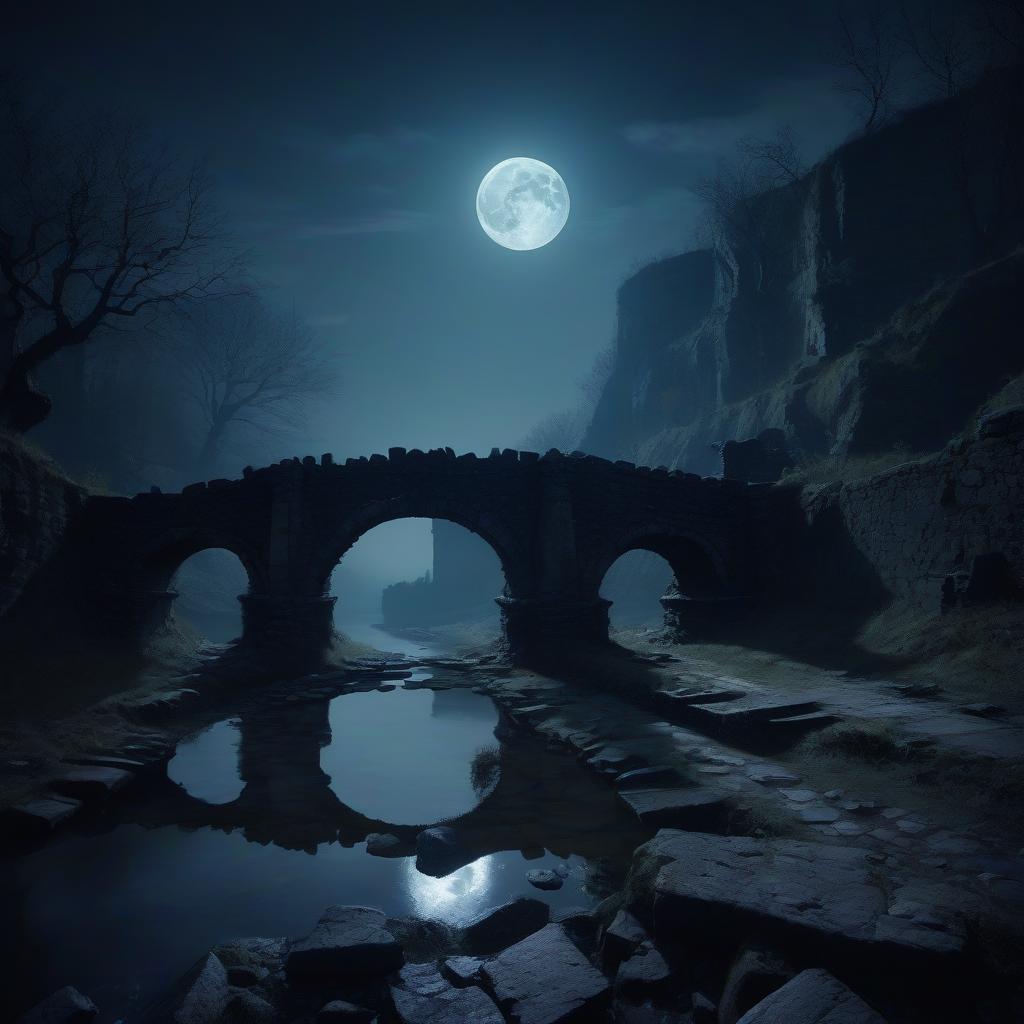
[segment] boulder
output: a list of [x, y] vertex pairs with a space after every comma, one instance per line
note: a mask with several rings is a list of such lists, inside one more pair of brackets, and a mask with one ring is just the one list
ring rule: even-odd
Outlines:
[[797, 973], [784, 958], [773, 950], [760, 945], [748, 944], [742, 948], [730, 967], [719, 1003], [718, 1024], [734, 1024], [752, 1007], [784, 984]]
[[463, 933], [465, 946], [470, 952], [482, 955], [492, 955], [514, 944], [548, 924], [550, 917], [550, 909], [546, 903], [534, 898], [522, 897], [482, 913], [465, 926]]
[[529, 883], [540, 890], [556, 890], [561, 888], [563, 884], [563, 877], [555, 871], [546, 869], [534, 869], [526, 872], [526, 878]]
[[87, 997], [71, 986], [66, 986], [54, 992], [34, 1007], [18, 1018], [17, 1024], [84, 1024], [94, 1019], [98, 1012], [96, 1005]]
[[290, 982], [313, 982], [340, 977], [382, 976], [400, 968], [405, 960], [401, 947], [385, 926], [386, 918], [383, 912], [372, 908], [353, 906], [335, 906], [327, 909], [308, 936], [290, 944], [284, 967]]
[[210, 952], [198, 968], [186, 975], [186, 988], [175, 1009], [172, 1018], [175, 1024], [214, 1024], [219, 1021], [231, 997], [225, 968], [217, 956]]
[[608, 980], [591, 965], [558, 924], [550, 924], [505, 950], [483, 966], [484, 975], [502, 1011], [518, 1024], [559, 1024], [563, 1022], [596, 1020], [611, 996]]
[[467, 861], [456, 830], [446, 826], [437, 826], [420, 831], [416, 838], [416, 869], [422, 873], [435, 877], [442, 877], [461, 867]]
[[885, 1020], [858, 996], [826, 971], [818, 969], [804, 970], [741, 1017], [738, 1024], [852, 1024], [886, 1024]]
[[641, 923], [627, 910], [620, 910], [602, 934], [600, 948], [602, 965], [610, 973], [614, 973], [621, 962], [633, 954], [635, 949], [649, 938], [647, 931]]
[[333, 1000], [322, 1007], [316, 1017], [316, 1024], [370, 1024], [374, 1021], [376, 1016], [373, 1010], [353, 1004], [343, 1000]]
[[599, 921], [596, 913], [593, 909], [584, 907], [570, 907], [557, 910], [552, 913], [551, 920], [561, 925], [571, 939], [588, 957], [593, 955], [598, 948], [599, 928]]
[[[725, 837], [664, 830], [637, 851], [640, 864], [649, 859], [660, 865], [654, 885], [654, 923], [657, 938], [681, 938], [701, 932], [706, 940], [730, 944], [753, 932], [787, 932], [787, 947], [799, 942], [819, 955], [856, 952], [887, 961], [899, 955], [919, 961], [956, 954], [963, 948], [964, 936], [955, 914], [937, 904], [953, 899], [938, 890], [914, 894], [913, 900], [901, 899], [901, 887], [887, 894], [862, 848], [786, 840], [761, 840], [748, 837]], [[923, 912], [931, 901], [930, 913]]]
[[502, 1016], [492, 999], [478, 986], [456, 987], [443, 977], [432, 963], [407, 965], [400, 971], [398, 982], [389, 987], [397, 1018], [403, 1024], [504, 1024]]
[[464, 986], [478, 983], [483, 962], [480, 958], [466, 956], [457, 956], [446, 959], [442, 966], [442, 970], [446, 977], [456, 986]]
[[256, 993], [248, 991], [241, 991], [231, 997], [227, 1004], [222, 1018], [225, 1024], [273, 1024], [278, 1018], [278, 1013], [274, 1006]]
[[671, 969], [661, 954], [651, 942], [644, 942], [634, 950], [630, 956], [619, 965], [615, 978], [614, 987], [616, 996], [637, 1002], [660, 998], [667, 994], [673, 986], [673, 978]]

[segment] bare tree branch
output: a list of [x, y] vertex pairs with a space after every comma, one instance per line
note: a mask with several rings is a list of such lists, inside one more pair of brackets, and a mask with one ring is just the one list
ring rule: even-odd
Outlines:
[[241, 256], [226, 251], [223, 231], [212, 202], [209, 181], [198, 167], [182, 173], [154, 158], [138, 128], [111, 118], [78, 128], [64, 128], [51, 115], [27, 114], [21, 101], [7, 89], [0, 96], [0, 321], [0, 422], [15, 429], [27, 429], [49, 414], [49, 399], [31, 389], [31, 375], [62, 349], [83, 344], [111, 320], [185, 306], [197, 300], [240, 290]]
[[276, 424], [296, 422], [306, 410], [309, 401], [329, 397], [339, 385], [336, 365], [305, 324], [293, 314], [285, 316], [269, 311], [264, 304], [251, 296], [200, 304], [187, 315], [183, 332], [172, 346], [192, 400], [202, 417], [205, 433], [199, 460], [202, 471], [212, 470], [228, 431], [242, 423], [270, 430]]

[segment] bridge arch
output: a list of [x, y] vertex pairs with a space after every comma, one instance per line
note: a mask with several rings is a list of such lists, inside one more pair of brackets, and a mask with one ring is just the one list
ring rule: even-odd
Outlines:
[[266, 592], [268, 584], [268, 574], [259, 554], [239, 539], [219, 531], [181, 528], [169, 531], [157, 537], [142, 551], [137, 564], [137, 579], [140, 589], [158, 591], [168, 590], [178, 569], [192, 556], [206, 550], [223, 549], [236, 556], [247, 573], [249, 594]]
[[462, 527], [485, 541], [498, 557], [506, 583], [506, 593], [523, 592], [528, 585], [528, 567], [526, 554], [512, 530], [494, 516], [477, 507], [456, 501], [412, 495], [403, 496], [365, 504], [346, 515], [326, 531], [325, 539], [313, 552], [306, 584], [311, 594], [326, 595], [329, 591], [331, 574], [349, 549], [362, 537], [378, 526], [405, 519], [443, 519]]
[[590, 593], [597, 594], [608, 570], [622, 555], [635, 550], [650, 551], [662, 557], [670, 566], [677, 586], [682, 593], [702, 598], [718, 597], [728, 593], [731, 581], [728, 563], [713, 543], [693, 532], [653, 524], [637, 528], [603, 545], [584, 572], [584, 583]]

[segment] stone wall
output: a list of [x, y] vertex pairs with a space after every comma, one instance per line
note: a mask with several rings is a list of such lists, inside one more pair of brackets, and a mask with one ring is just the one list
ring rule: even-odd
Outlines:
[[[977, 593], [978, 598], [1000, 599], [1024, 588], [1024, 408], [1016, 408], [983, 418], [975, 434], [952, 443], [942, 452], [861, 481], [800, 489], [781, 485], [763, 491], [774, 514], [764, 521], [775, 545], [765, 545], [766, 553], [775, 552], [762, 563], [766, 590], [815, 602], [860, 605], [894, 599], [935, 612], [965, 589], [987, 587], [989, 594]], [[980, 571], [991, 577], [993, 563], [1006, 569], [1001, 592], [978, 578]]]

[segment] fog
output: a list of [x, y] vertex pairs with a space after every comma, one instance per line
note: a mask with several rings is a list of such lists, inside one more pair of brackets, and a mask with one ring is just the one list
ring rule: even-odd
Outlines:
[[[231, 423], [217, 442], [215, 458], [201, 457], [210, 426], [188, 392], [169, 339], [182, 337], [181, 322], [131, 323], [125, 336], [98, 334], [81, 352], [60, 354], [42, 374], [56, 411], [35, 436], [71, 469], [116, 493], [178, 488], [196, 478], [237, 477], [243, 465], [330, 451], [339, 459], [404, 447], [489, 451], [491, 447], [521, 447], [537, 423], [563, 410], [588, 409], [579, 385], [615, 336], [615, 293], [622, 280], [645, 262], [701, 244], [702, 213], [694, 188], [742, 138], [792, 125], [807, 162], [846, 136], [852, 125], [848, 98], [838, 91], [820, 42], [832, 15], [813, 4], [790, 0], [784, 5], [652, 5], [640, 19], [632, 7], [589, 12], [586, 18], [538, 7], [551, 31], [531, 34], [529, 57], [495, 41], [493, 17], [472, 9], [445, 17], [399, 5], [367, 11], [312, 5], [301, 17], [242, 5], [179, 4], [173, 13], [112, 4], [101, 19], [86, 9], [68, 9], [59, 20], [23, 10], [12, 16], [12, 67], [25, 94], [76, 117], [126, 116], [138, 124], [156, 166], [204, 163], [224, 237], [246, 262], [246, 284], [273, 318], [294, 317], [310, 335], [331, 386], [307, 387], [292, 403]], [[573, 203], [567, 226], [551, 245], [518, 253], [493, 244], [476, 223], [476, 186], [490, 167], [510, 155], [531, 155], [554, 166], [564, 178]], [[361, 603], [384, 583], [419, 577], [430, 564], [429, 532], [423, 524], [401, 524], [382, 542], [353, 550], [335, 576], [346, 583], [342, 601]], [[52, 89], [52, 82], [77, 80], [73, 94]]]

